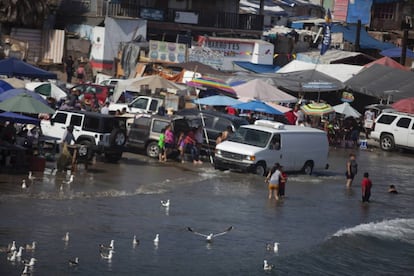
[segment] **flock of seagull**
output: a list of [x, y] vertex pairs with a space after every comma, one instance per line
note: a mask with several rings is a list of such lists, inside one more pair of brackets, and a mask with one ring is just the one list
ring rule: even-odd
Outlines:
[[[27, 178], [30, 182], [32, 184], [28, 185], [25, 178], [24, 180], [23, 178], [21, 185], [22, 190], [25, 190], [31, 186], [37, 178], [33, 175], [32, 170], [31, 172], [30, 170]], [[62, 182], [59, 189], [61, 190], [59, 191], [63, 191], [65, 183], [68, 186], [74, 182], [74, 175], [72, 174], [70, 174], [69, 179], [62, 180]], [[53, 168], [45, 174], [48, 174], [55, 177], [57, 170]]]
[[[27, 251], [34, 251], [36, 247], [36, 243], [34, 240], [31, 244], [27, 244], [25, 248], [21, 246], [17, 249], [15, 241], [13, 241], [5, 250], [0, 249], [0, 251], [7, 252], [7, 260], [11, 262], [20, 261], [24, 264], [24, 269], [21, 275], [30, 275], [37, 260], [33, 258], [21, 261], [22, 253], [24, 249]], [[222, 232], [205, 234], [195, 231], [192, 227], [187, 227], [188, 231], [196, 235], [204, 237], [207, 243], [212, 243], [213, 239], [226, 234], [235, 228], [231, 226]], [[114, 240], [111, 240], [109, 245], [99, 244], [99, 252], [102, 259], [110, 261], [115, 253], [114, 248]], [[279, 244], [277, 241], [272, 244], [266, 244], [266, 250], [277, 254], [279, 249]], [[71, 173], [69, 179], [63, 180], [60, 189], [62, 192], [64, 184], [69, 185], [73, 183], [74, 179], [74, 175]], [[273, 269], [275, 265], [268, 263], [267, 259], [262, 262], [264, 271], [269, 271]], [[170, 207], [170, 199], [166, 200], [161, 200], [161, 206], [165, 208], [167, 213]], [[68, 261], [69, 265], [73, 267], [79, 265], [79, 258], [77, 257]], [[159, 234], [156, 234], [153, 241], [155, 248], [158, 248], [160, 240]], [[70, 241], [69, 232], [66, 232], [62, 239], [66, 245]], [[132, 240], [132, 244], [134, 248], [140, 244], [135, 234]], [[36, 179], [30, 170], [28, 178], [32, 185]], [[21, 189], [27, 189], [26, 179], [22, 179]], [[51, 168], [50, 175], [56, 175], [56, 170]]]

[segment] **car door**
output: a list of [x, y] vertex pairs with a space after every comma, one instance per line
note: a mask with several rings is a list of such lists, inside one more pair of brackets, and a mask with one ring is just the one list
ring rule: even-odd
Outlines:
[[411, 123], [411, 126], [409, 127], [408, 136], [408, 147], [413, 148], [414, 148], [414, 118]]
[[139, 117], [134, 120], [134, 121], [131, 127], [128, 139], [128, 143], [133, 146], [141, 146], [145, 145], [145, 144], [148, 139], [150, 134], [150, 130], [151, 118], [149, 117]]
[[412, 124], [412, 119], [408, 117], [400, 117], [396, 123], [394, 130], [394, 141], [396, 145], [407, 146], [408, 144], [408, 140], [409, 134], [412, 130], [412, 127], [410, 130], [411, 122]]
[[73, 134], [75, 138], [76, 141], [82, 130], [83, 116], [78, 114], [72, 114], [70, 117], [70, 119], [69, 124], [74, 126]]
[[62, 141], [64, 133], [65, 133], [66, 129], [69, 124], [68, 119], [69, 121], [69, 117], [68, 113], [62, 112], [57, 112], [52, 118], [50, 122], [50, 124], [46, 125], [47, 126], [42, 125], [42, 130], [44, 135], [53, 137], [59, 139], [59, 141]]

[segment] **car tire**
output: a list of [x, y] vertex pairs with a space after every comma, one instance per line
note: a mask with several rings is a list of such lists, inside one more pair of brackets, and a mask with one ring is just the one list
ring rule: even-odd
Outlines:
[[88, 140], [83, 140], [78, 143], [82, 146], [80, 147], [85, 147], [87, 149], [87, 153], [82, 156], [84, 158], [88, 160], [92, 160], [94, 153], [92, 147], [92, 142]]
[[261, 162], [260, 162], [255, 166], [254, 173], [257, 175], [264, 176], [266, 172], [266, 167], [265, 163]]
[[306, 174], [307, 175], [311, 175], [313, 171], [314, 163], [311, 161], [306, 161], [302, 169], [302, 173]]
[[146, 152], [147, 156], [151, 157], [152, 158], [158, 158], [159, 154], [159, 150], [158, 143], [159, 142], [153, 141], [149, 143], [148, 144], [146, 147]]
[[381, 136], [380, 141], [380, 146], [382, 150], [387, 151], [391, 151], [395, 148], [395, 144], [393, 136], [388, 134], [385, 134]]
[[120, 129], [114, 129], [111, 133], [110, 138], [110, 142], [111, 146], [115, 146], [119, 147], [123, 146], [126, 142], [126, 136], [125, 132]]

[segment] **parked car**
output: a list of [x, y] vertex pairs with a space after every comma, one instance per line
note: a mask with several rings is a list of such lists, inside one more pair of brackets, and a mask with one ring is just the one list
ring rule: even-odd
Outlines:
[[395, 112], [384, 112], [379, 115], [375, 122], [374, 130], [370, 134], [371, 138], [377, 141], [379, 141], [381, 149], [385, 151], [391, 151], [397, 148], [403, 148], [414, 149], [414, 115], [410, 114]]
[[176, 114], [186, 117], [190, 116], [194, 117], [195, 116], [201, 118], [201, 114], [202, 114], [209, 142], [208, 144], [204, 136], [204, 144], [209, 146], [210, 148], [214, 148], [216, 144], [216, 139], [222, 132], [226, 130], [228, 126], [231, 126], [232, 130], [235, 131], [242, 125], [248, 125], [249, 123], [246, 119], [241, 117], [230, 115], [220, 112], [207, 110], [189, 109], [183, 109], [179, 111]]
[[41, 127], [43, 135], [49, 136], [58, 139], [59, 142], [62, 142], [63, 136], [68, 126], [72, 124], [74, 128], [73, 133], [77, 144], [84, 145], [87, 151], [84, 153], [90, 161], [95, 154], [104, 154], [107, 161], [116, 162], [121, 159], [126, 141], [126, 117], [118, 117], [110, 115], [106, 115], [94, 112], [72, 111], [57, 110], [50, 120], [41, 120]]
[[171, 124], [176, 137], [177, 137], [181, 131], [186, 132], [192, 128], [198, 126], [201, 122], [196, 117], [192, 118], [185, 118], [182, 116], [176, 116], [170, 117], [147, 114], [139, 114], [134, 120], [130, 128], [127, 144], [128, 147], [143, 149], [146, 151], [147, 156], [154, 158], [158, 158], [159, 152], [158, 142], [161, 132], [167, 125]]
[[227, 140], [217, 145], [214, 160], [214, 164], [215, 168], [220, 170], [231, 169], [235, 169], [254, 173], [260, 175], [265, 175], [268, 170], [277, 162], [283, 165], [284, 169], [288, 171], [301, 171], [307, 174], [311, 174], [314, 169], [328, 169], [328, 154], [329, 148], [327, 136], [324, 131], [308, 127], [285, 125], [281, 123], [263, 120], [257, 120], [254, 125], [242, 126], [238, 129], [234, 135]]
[[92, 103], [94, 100], [94, 95], [95, 93], [98, 100], [98, 104], [102, 106], [110, 95], [112, 95], [113, 91], [114, 88], [110, 86], [105, 86], [92, 83], [84, 83], [75, 86], [71, 88], [71, 91], [76, 90], [78, 90], [83, 97], [88, 100]]

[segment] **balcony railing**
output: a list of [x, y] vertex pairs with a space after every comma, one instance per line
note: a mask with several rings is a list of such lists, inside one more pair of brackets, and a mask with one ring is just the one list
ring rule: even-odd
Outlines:
[[263, 16], [254, 14], [241, 14], [225, 12], [185, 11], [187, 10], [161, 9], [144, 7], [134, 4], [130, 4], [110, 3], [106, 6], [102, 7], [102, 16], [119, 17], [124, 17], [141, 18], [152, 21], [151, 20], [163, 22], [180, 23], [196, 25], [200, 27], [210, 27], [226, 29], [258, 30], [259, 31], [263, 30]]

